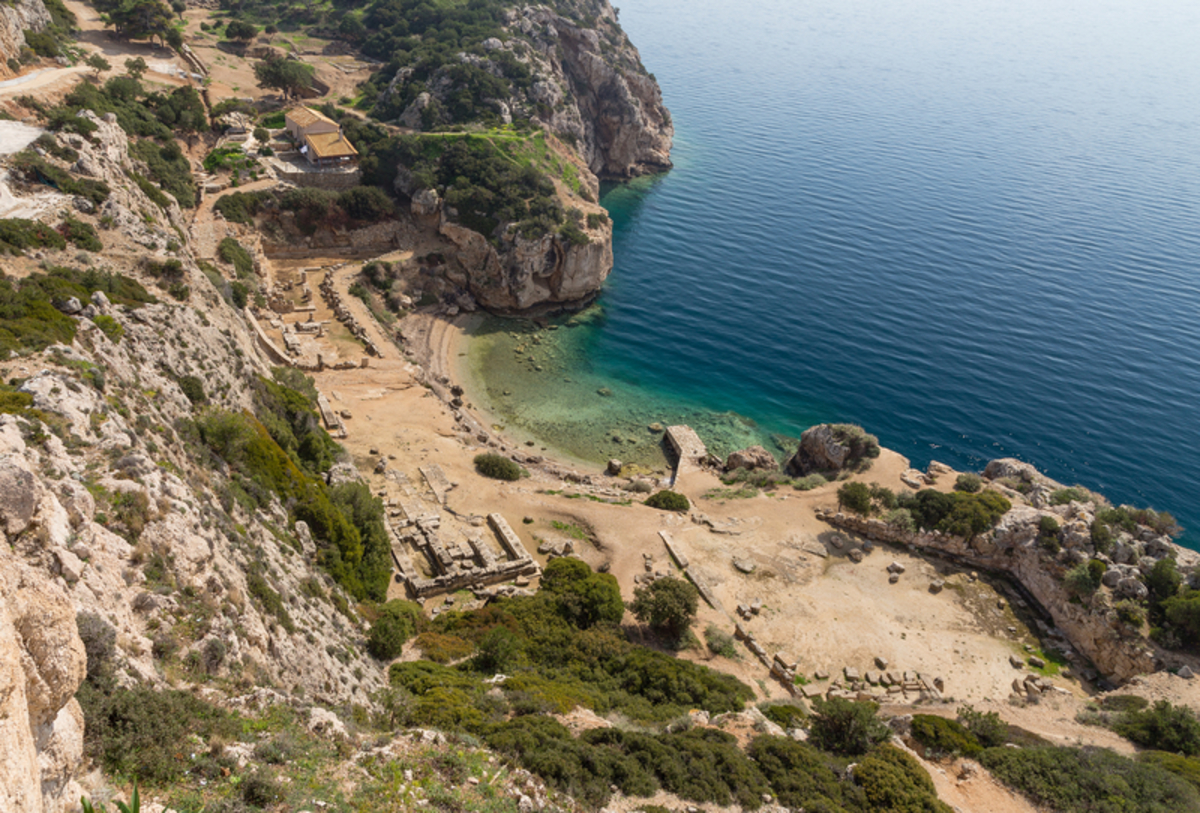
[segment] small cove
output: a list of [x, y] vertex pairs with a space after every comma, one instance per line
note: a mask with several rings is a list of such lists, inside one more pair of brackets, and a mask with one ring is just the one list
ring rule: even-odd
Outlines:
[[689, 422], [721, 454], [756, 441], [782, 455], [774, 440], [826, 419], [858, 422], [921, 467], [934, 458], [970, 470], [1002, 455], [1024, 458], [1059, 480], [1093, 487], [1113, 499], [1172, 511], [1188, 529], [1183, 543], [1200, 547], [1200, 444], [1200, 238], [1200, 72], [1190, 36], [1200, 33], [1200, 10], [1178, 2], [1148, 11], [1129, 3], [983, 3], [952, 12], [934, 3], [765, 2], [748, 8], [668, 1], [623, 3], [622, 22], [661, 83], [676, 122], [675, 171], [606, 191], [603, 201], [614, 217], [616, 266], [599, 304], [532, 338], [518, 322], [485, 321], [470, 342], [473, 392], [508, 427], [580, 459], [662, 463], [653, 423]]

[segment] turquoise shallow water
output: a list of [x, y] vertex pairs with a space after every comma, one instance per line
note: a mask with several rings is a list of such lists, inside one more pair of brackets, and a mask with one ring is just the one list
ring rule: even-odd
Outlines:
[[648, 423], [685, 420], [721, 451], [829, 420], [857, 421], [920, 466], [933, 459], [972, 469], [999, 455], [1023, 458], [1060, 480], [1096, 488], [1115, 500], [1171, 510], [1188, 528], [1184, 543], [1200, 548], [1200, 54], [1200, 4], [1177, 2], [978, 0], [965, 4], [839, 0], [730, 4], [704, 0], [624, 0], [620, 19], [661, 84], [676, 124], [675, 171], [608, 192], [603, 201], [614, 216], [616, 267], [599, 305], [557, 330], [513, 338], [490, 323], [473, 343], [473, 361], [503, 423], [581, 457], [655, 460], [659, 453]]

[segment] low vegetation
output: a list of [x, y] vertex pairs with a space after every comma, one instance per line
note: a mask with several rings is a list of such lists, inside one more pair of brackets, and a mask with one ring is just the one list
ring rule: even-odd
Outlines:
[[645, 499], [644, 504], [650, 507], [666, 511], [685, 512], [690, 509], [690, 501], [685, 495], [669, 490], [662, 490]]
[[318, 227], [333, 228], [352, 228], [385, 220], [395, 216], [395, 206], [390, 197], [377, 186], [358, 186], [339, 193], [315, 188], [299, 188], [282, 191], [270, 190], [249, 193], [235, 192], [221, 197], [213, 207], [228, 221], [252, 225], [255, 216], [285, 212], [295, 214], [297, 227], [305, 234], [312, 234]]
[[475, 468], [481, 475], [494, 479], [508, 481], [520, 480], [524, 473], [521, 466], [505, 456], [493, 453], [478, 454], [474, 459]]
[[156, 301], [138, 282], [123, 275], [91, 270], [82, 272], [67, 268], [53, 268], [44, 274], [38, 273], [17, 281], [0, 278], [0, 355], [21, 355], [41, 350], [55, 343], [71, 344], [78, 328], [76, 320], [60, 312], [53, 304], [73, 297], [85, 304], [95, 291], [103, 291], [112, 303], [135, 307]]

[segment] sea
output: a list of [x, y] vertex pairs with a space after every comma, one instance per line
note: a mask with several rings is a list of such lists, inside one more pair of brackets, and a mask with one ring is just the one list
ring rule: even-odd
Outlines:
[[1113, 501], [1170, 511], [1186, 528], [1181, 544], [1200, 547], [1200, 2], [1115, 0], [755, 0], [620, 0], [620, 21], [660, 84], [676, 128], [673, 171], [606, 189], [601, 201], [613, 217], [615, 266], [597, 305], [543, 327], [521, 320], [486, 319], [469, 339], [470, 392], [507, 432], [547, 451], [601, 464], [610, 458], [662, 467], [661, 424], [688, 423], [719, 454], [759, 442], [783, 459], [804, 429], [818, 422], [857, 422], [921, 468], [936, 459], [962, 470], [980, 470], [993, 457], [1019, 457], [1057, 480], [1098, 490]]

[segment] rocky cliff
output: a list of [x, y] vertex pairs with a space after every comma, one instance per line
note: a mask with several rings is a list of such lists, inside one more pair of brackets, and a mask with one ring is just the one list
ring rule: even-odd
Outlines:
[[9, 60], [18, 59], [22, 48], [26, 45], [24, 32], [28, 30], [39, 32], [48, 27], [53, 21], [42, 0], [15, 0], [11, 3], [0, 3], [0, 78], [12, 76], [13, 72], [8, 64]]
[[[1099, 507], [1098, 498], [1055, 505], [1050, 496], [1062, 486], [1042, 476], [1030, 465], [1011, 459], [991, 461], [984, 473], [990, 487], [1003, 493], [1014, 504], [993, 529], [969, 539], [941, 532], [909, 531], [885, 521], [839, 512], [817, 514], [831, 524], [882, 541], [951, 556], [967, 564], [1010, 574], [1040, 605], [1065, 639], [1103, 674], [1119, 683], [1164, 666], [1190, 665], [1190, 659], [1180, 653], [1163, 650], [1148, 638], [1140, 626], [1128, 624], [1114, 606], [1121, 601], [1142, 602], [1148, 595], [1145, 578], [1160, 559], [1174, 558], [1181, 574], [1191, 583], [1200, 577], [1200, 554], [1173, 544], [1170, 538], [1146, 526], [1133, 533], [1119, 529], [1108, 551], [1098, 549], [1090, 534]], [[1101, 588], [1089, 596], [1074, 596], [1063, 579], [1070, 569], [1092, 560], [1102, 561], [1106, 567]], [[1049, 545], [1041, 525], [1042, 517], [1051, 517], [1059, 529]]]
[[[674, 130], [657, 82], [643, 67], [638, 52], [618, 24], [616, 12], [606, 0], [565, 0], [556, 6], [526, 6], [504, 10], [502, 35], [484, 40], [481, 53], [459, 53], [459, 64], [480, 70], [507, 88], [506, 95], [485, 100], [502, 121], [528, 118], [576, 147], [591, 172], [600, 178], [620, 180], [668, 169]], [[451, 115], [455, 95], [463, 92], [462, 82], [456, 78], [458, 64], [446, 64], [426, 80], [411, 66], [400, 67], [381, 96], [383, 106], [391, 99], [413, 99], [399, 116], [399, 124], [420, 130], [461, 121]], [[508, 65], [516, 62], [530, 75], [519, 82], [510, 81]]]

